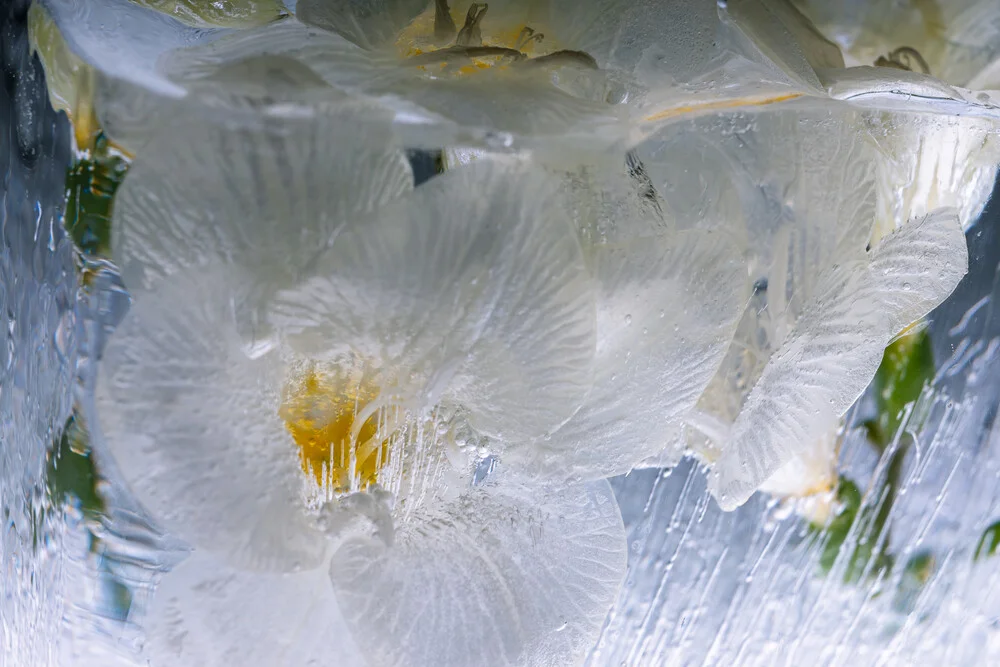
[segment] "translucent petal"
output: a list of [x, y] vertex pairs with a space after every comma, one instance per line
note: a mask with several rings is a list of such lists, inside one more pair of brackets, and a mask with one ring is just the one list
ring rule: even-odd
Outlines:
[[818, 73], [831, 99], [851, 102], [854, 106], [884, 111], [898, 111], [930, 114], [940, 116], [957, 116], [983, 118], [995, 121], [999, 116], [997, 100], [992, 96], [997, 91], [974, 91], [952, 86], [932, 77], [915, 72], [879, 67], [856, 67], [844, 69], [823, 70]]
[[366, 49], [374, 48], [394, 42], [399, 31], [426, 8], [427, 0], [298, 0], [296, 7], [296, 16], [302, 23], [337, 33]]
[[[729, 427], [771, 357], [794, 328], [804, 305], [814, 298], [819, 278], [835, 264], [862, 259], [876, 215], [875, 156], [859, 115], [837, 111], [804, 111], [760, 114], [749, 127], [743, 126], [739, 133], [705, 132], [714, 125], [701, 122], [703, 142], [714, 149], [692, 153], [691, 169], [713, 174], [704, 178], [705, 185], [683, 195], [688, 200], [700, 190], [710, 193], [729, 190], [728, 201], [742, 204], [743, 214], [737, 217], [749, 247], [748, 259], [755, 290], [720, 369], [699, 401], [697, 413], [691, 415], [692, 445], [710, 460], [714, 448], [728, 439]], [[662, 191], [672, 192], [671, 183], [679, 169], [669, 167], [667, 159], [678, 139], [666, 143], [645, 162], [651, 174], [667, 179]], [[719, 222], [726, 228], [734, 204], [711, 203], [720, 214]]]
[[910, 220], [942, 207], [958, 208], [963, 227], [967, 229], [978, 219], [991, 194], [1000, 162], [1000, 141], [995, 134], [996, 122], [981, 118], [928, 116], [911, 114], [874, 114], [871, 120], [872, 134], [878, 138], [878, 184], [879, 204], [875, 239]]
[[326, 545], [321, 535], [312, 528], [299, 497], [303, 479], [295, 446], [278, 415], [283, 372], [275, 351], [261, 355], [267, 346], [249, 346], [236, 327], [246, 294], [240, 288], [248, 282], [239, 272], [215, 270], [181, 274], [138, 299], [111, 339], [98, 377], [97, 404], [105, 442], [138, 499], [167, 529], [186, 541], [214, 552], [240, 567], [285, 571], [319, 564]]
[[[178, 123], [179, 118], [191, 123], [196, 118], [234, 128], [258, 129], [267, 122], [307, 122], [317, 115], [336, 112], [350, 106], [344, 93], [333, 88], [303, 63], [282, 55], [250, 55], [243, 59], [216, 63], [211, 66], [200, 67], [197, 63], [185, 63], [181, 55], [188, 52], [183, 50], [164, 61], [164, 67], [174, 81], [185, 88], [187, 95], [181, 99], [167, 98], [129, 82], [104, 76], [97, 77], [94, 103], [106, 134], [135, 154], [167, 126]], [[183, 65], [189, 66], [192, 71], [183, 71]]]
[[476, 144], [498, 149], [510, 149], [527, 141], [534, 147], [540, 138], [559, 139], [563, 151], [580, 144], [607, 146], [623, 141], [626, 133], [621, 111], [606, 103], [606, 77], [598, 71], [572, 78], [565, 72], [540, 71], [536, 68], [510, 68], [506, 71], [481, 70], [473, 76], [429, 78], [430, 63], [422, 68], [384, 50], [369, 52], [336, 34], [291, 20], [225, 37], [208, 44], [173, 52], [163, 66], [174, 80], [188, 86], [207, 77], [220, 68], [247, 59], [279, 56], [297, 60], [341, 92], [374, 102], [393, 115], [395, 130], [406, 145], [435, 148], [449, 144]]
[[812, 300], [806, 305], [798, 325], [771, 360], [734, 424], [732, 437], [712, 472], [711, 487], [722, 507], [729, 510], [743, 503], [756, 488], [805, 446], [836, 427], [838, 419], [864, 390], [877, 370], [885, 347], [894, 335], [937, 305], [952, 291], [966, 271], [968, 258], [965, 240], [954, 210], [941, 210], [904, 226], [873, 248], [869, 261], [847, 262], [829, 269], [821, 278]]
[[330, 573], [338, 600], [358, 642], [371, 647], [373, 664], [441, 667], [469, 665], [523, 665], [552, 666], [578, 664], [595, 640], [624, 575], [626, 551], [623, 526], [609, 485], [605, 481], [583, 486], [551, 488], [522, 486], [516, 479], [501, 477], [496, 484], [470, 488], [461, 497], [432, 515], [397, 526], [393, 543], [359, 539], [345, 543], [333, 556]]
[[434, 405], [444, 392], [468, 409], [474, 426], [490, 433], [525, 436], [536, 435], [563, 422], [575, 410], [589, 385], [594, 343], [593, 294], [580, 249], [556, 193], [556, 184], [543, 172], [526, 164], [480, 161], [434, 178], [410, 196], [383, 210], [378, 219], [348, 225], [315, 266], [313, 278], [277, 296], [272, 319], [308, 355], [357, 354], [397, 369], [397, 382], [416, 382], [422, 406]]
[[230, 129], [208, 122], [181, 122], [170, 126], [139, 154], [117, 196], [112, 226], [114, 254], [130, 286], [149, 284], [166, 275], [174, 275], [183, 269], [223, 260], [258, 268], [270, 276], [295, 277], [330, 244], [337, 229], [346, 222], [366, 215], [412, 188], [412, 175], [402, 153], [387, 148], [376, 126], [367, 125], [357, 117], [321, 117], [307, 123], [270, 123], [259, 129]]
[[98, 70], [110, 76], [123, 79], [170, 97], [184, 96], [184, 90], [172, 82], [159, 70], [159, 59], [171, 50], [215, 39], [222, 31], [198, 29], [183, 24], [162, 13], [141, 6], [128, 0], [89, 0], [85, 3], [74, 0], [44, 0], [43, 4], [59, 27], [71, 48], [78, 56]]
[[820, 34], [812, 23], [787, 0], [731, 0], [725, 4], [726, 16], [735, 22], [738, 27], [770, 60], [776, 64], [794, 80], [805, 86], [819, 88], [820, 83], [815, 73], [815, 68], [844, 67], [844, 62], [838, 47]]
[[[1000, 34], [996, 29], [1000, 8], [990, 0], [951, 0], [947, 2], [876, 0], [850, 0], [834, 3], [817, 0], [795, 0], [797, 5], [828, 35], [834, 37], [842, 45], [850, 65], [872, 65], [880, 57], [889, 57], [900, 45], [915, 49], [926, 62], [933, 76], [954, 85], [983, 88], [974, 84], [976, 77], [1000, 56]], [[902, 55], [899, 60], [915, 68], [919, 67], [912, 59]]]
[[131, 0], [136, 4], [164, 13], [185, 24], [201, 28], [211, 27], [246, 28], [269, 23], [282, 17], [286, 12], [283, 2], [279, 0], [228, 0], [224, 4], [211, 0]]
[[228, 667], [232, 665], [266, 665], [270, 667], [305, 667], [315, 665], [335, 665], [339, 667], [361, 667], [368, 664], [352, 638], [338, 607], [325, 570], [294, 574], [268, 574], [240, 572], [201, 552], [196, 552], [164, 576], [156, 591], [144, 626], [147, 632], [146, 655], [154, 667]]
[[323, 29], [304, 25], [292, 17], [274, 24], [222, 36], [214, 40], [171, 52], [164, 60], [162, 67], [177, 82], [186, 85], [209, 78], [219, 71], [245, 61], [266, 57], [284, 57], [295, 60], [319, 73], [332, 85], [348, 89], [363, 89], [377, 79], [376, 60], [373, 56], [341, 36]]
[[792, 78], [751, 40], [715, 5], [697, 0], [670, 0], [666, 2], [625, 2], [615, 21], [607, 22], [607, 30], [615, 31], [609, 63], [635, 81], [627, 83], [628, 105], [633, 119], [653, 129], [682, 117], [702, 113], [715, 114], [720, 109], [761, 106], [811, 94], [813, 89]]
[[581, 408], [565, 426], [538, 444], [541, 469], [562, 476], [604, 477], [626, 472], [644, 459], [663, 450], [679, 422], [692, 407], [718, 368], [747, 299], [748, 282], [740, 248], [722, 234], [691, 230], [674, 235], [635, 239], [630, 242], [596, 248], [595, 272], [599, 283], [597, 369], [594, 386]]
[[[399, 103], [391, 97], [385, 97], [386, 103], [397, 108], [397, 118], [405, 118], [406, 105], [416, 105], [428, 117], [422, 124], [399, 128], [406, 138], [412, 137], [420, 146], [446, 138], [445, 143], [483, 143], [495, 149], [510, 149], [524, 147], [546, 147], [542, 140], [560, 140], [559, 148], [570, 161], [575, 151], [586, 149], [590, 151], [624, 143], [627, 130], [621, 110], [604, 102], [602, 94], [599, 100], [586, 99], [564, 91], [552, 84], [551, 78], [536, 72], [486, 72], [472, 78], [430, 81], [423, 77], [412, 75], [398, 78], [380, 86], [374, 91], [386, 96], [400, 96]], [[438, 126], [432, 139], [420, 135], [428, 131], [427, 120]]]

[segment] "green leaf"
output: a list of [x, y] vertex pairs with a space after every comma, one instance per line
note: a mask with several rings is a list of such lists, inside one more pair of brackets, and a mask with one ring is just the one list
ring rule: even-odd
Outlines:
[[87, 440], [87, 435], [74, 416], [67, 421], [59, 443], [48, 456], [47, 485], [52, 504], [58, 506], [66, 502], [77, 503], [86, 518], [95, 518], [105, 513], [105, 502], [97, 491], [99, 479]]
[[[852, 529], [856, 530], [856, 543], [846, 565], [844, 583], [857, 583], [863, 579], [865, 572], [876, 577], [891, 571], [895, 558], [884, 549], [889, 542], [887, 525], [900, 485], [905, 457], [910, 443], [905, 439], [889, 460], [885, 476], [872, 494], [873, 499], [884, 498], [879, 506], [866, 505], [856, 484], [845, 478], [838, 480], [837, 499], [841, 509], [836, 517], [826, 526], [811, 525], [810, 529], [824, 540], [820, 563], [821, 572], [827, 576], [832, 570]], [[932, 381], [934, 373], [933, 349], [927, 330], [918, 328], [892, 342], [887, 348], [873, 382], [878, 413], [877, 417], [863, 423], [868, 439], [878, 452], [884, 454], [893, 441], [901, 426], [906, 407], [916, 401], [927, 384]], [[907, 571], [934, 561], [928, 555], [929, 560], [911, 560], [907, 565]], [[995, 539], [1000, 543], [1000, 521]], [[920, 581], [919, 577], [908, 577], [914, 581]]]
[[932, 381], [934, 374], [934, 360], [930, 337], [926, 329], [919, 329], [912, 333], [902, 336], [887, 347], [873, 382], [878, 410], [878, 418], [865, 423], [870, 440], [882, 452], [889, 445], [899, 429], [906, 407], [918, 399], [925, 385]]
[[79, 249], [86, 255], [97, 257], [107, 257], [110, 253], [111, 231], [111, 219], [114, 195], [124, 178], [129, 166], [128, 160], [118, 152], [101, 136], [97, 141], [93, 151], [89, 151], [69, 168], [66, 180], [67, 191], [64, 224]]
[[837, 499], [841, 510], [827, 526], [810, 525], [810, 529], [823, 540], [819, 565], [823, 576], [829, 575], [836, 564], [855, 524], [859, 526], [855, 544], [845, 568], [843, 578], [844, 583], [856, 583], [861, 581], [867, 569], [870, 576], [877, 576], [892, 569], [893, 557], [880, 549], [876, 551], [884, 520], [880, 523], [878, 515], [873, 518], [873, 507], [863, 506], [863, 496], [855, 483], [843, 477], [838, 482]]
[[811, 524], [810, 528], [818, 534], [823, 534], [825, 538], [823, 549], [820, 559], [820, 567], [824, 575], [829, 574], [833, 567], [843, 545], [856, 519], [861, 503], [862, 496], [857, 486], [851, 481], [846, 478], [840, 477], [836, 494], [840, 510], [838, 514], [825, 526]]
[[973, 555], [973, 561], [978, 561], [982, 559], [993, 557], [996, 553], [998, 546], [1000, 546], [1000, 520], [997, 520], [986, 528], [980, 538]]

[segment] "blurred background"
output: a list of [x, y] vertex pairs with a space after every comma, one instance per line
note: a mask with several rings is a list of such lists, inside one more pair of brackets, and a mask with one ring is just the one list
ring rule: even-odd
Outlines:
[[[837, 514], [823, 525], [812, 525], [791, 507], [759, 494], [734, 513], [722, 513], [708, 495], [704, 473], [689, 461], [671, 470], [639, 472], [613, 480], [630, 537], [629, 579], [588, 662], [592, 665], [890, 665], [899, 664], [1000, 665], [1000, 558], [994, 558], [1000, 539], [1000, 427], [995, 424], [1000, 395], [1000, 201], [994, 198], [968, 236], [971, 269], [955, 293], [930, 316], [928, 327], [893, 344], [872, 387], [851, 411], [841, 447]], [[50, 109], [40, 62], [30, 55], [26, 26], [28, 0], [5, 0], [0, 15], [3, 85], [0, 91], [0, 198], [0, 318], [0, 495], [3, 499], [0, 533], [0, 656], [13, 658], [11, 665], [138, 665], [141, 613], [158, 573], [171, 564], [172, 550], [142, 519], [139, 511], [101, 480], [114, 472], [93, 459], [72, 398], [86, 389], [84, 368], [99, 355], [104, 336], [123, 313], [127, 299], [106, 267], [75, 251], [98, 243], [121, 167], [108, 155], [74, 161], [67, 118]]]

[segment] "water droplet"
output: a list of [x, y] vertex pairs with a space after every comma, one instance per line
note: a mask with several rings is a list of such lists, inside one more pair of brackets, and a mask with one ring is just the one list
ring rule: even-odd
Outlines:
[[625, 324], [629, 326], [632, 322], [632, 318], [631, 314], [627, 314], [625, 317]]

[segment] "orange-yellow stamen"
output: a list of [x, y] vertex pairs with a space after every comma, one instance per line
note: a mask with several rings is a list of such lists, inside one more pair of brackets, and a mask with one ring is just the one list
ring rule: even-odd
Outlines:
[[279, 413], [298, 448], [303, 472], [314, 479], [318, 485], [337, 494], [365, 489], [378, 482], [378, 475], [388, 462], [390, 450], [388, 437], [379, 432], [381, 410], [368, 410], [379, 397], [377, 388], [363, 381], [354, 383], [310, 369], [286, 387]]

